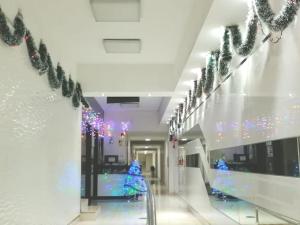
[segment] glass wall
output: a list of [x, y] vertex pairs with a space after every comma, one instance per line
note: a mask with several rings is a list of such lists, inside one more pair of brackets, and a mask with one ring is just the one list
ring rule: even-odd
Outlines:
[[281, 215], [278, 215], [272, 212], [267, 211], [252, 204], [224, 193], [213, 188], [209, 194], [209, 197], [212, 205], [218, 210], [239, 224], [246, 225], [255, 225], [260, 224], [267, 225], [265, 224], [272, 225], [292, 225], [299, 224], [299, 222]]
[[228, 170], [258, 173], [275, 175], [288, 176], [299, 177], [299, 143], [297, 138], [290, 138], [284, 139], [271, 141], [228, 148], [215, 150], [210, 152], [210, 164], [212, 169]]

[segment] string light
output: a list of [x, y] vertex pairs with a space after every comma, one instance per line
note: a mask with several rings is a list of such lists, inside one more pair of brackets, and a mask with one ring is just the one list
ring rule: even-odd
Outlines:
[[[82, 113], [81, 131], [83, 136], [86, 132], [88, 124], [89, 125], [91, 126], [91, 130], [94, 131], [96, 130], [98, 132], [98, 136], [103, 137], [112, 137], [115, 126], [114, 127], [114, 122], [110, 121], [109, 122], [105, 122], [102, 114], [94, 111], [90, 108], [83, 108]], [[121, 131], [124, 136], [126, 136], [129, 129], [130, 122], [121, 122]]]

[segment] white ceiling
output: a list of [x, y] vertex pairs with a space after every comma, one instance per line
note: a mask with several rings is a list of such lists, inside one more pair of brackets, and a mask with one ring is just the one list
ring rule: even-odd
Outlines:
[[[56, 0], [1, 0], [1, 6], [10, 18], [14, 16], [18, 8], [22, 9], [26, 23], [31, 30], [36, 40], [40, 37], [45, 41], [55, 61], [60, 61], [66, 68], [66, 72], [76, 73], [78, 80], [82, 82], [84, 94], [88, 96], [102, 96], [102, 94], [113, 96], [146, 96], [150, 95], [159, 97], [168, 96], [172, 97], [171, 103], [164, 114], [164, 122], [172, 113], [174, 105], [181, 101], [189, 86], [185, 84], [193, 79], [198, 75], [190, 72], [192, 68], [197, 68], [203, 65], [205, 60], [199, 56], [199, 52], [207, 51], [218, 46], [219, 36], [214, 36], [216, 29], [225, 24], [243, 22], [248, 0], [141, 0], [141, 22], [96, 22], [92, 12], [89, 0], [66, 0], [62, 1]], [[102, 39], [141, 39], [142, 45], [141, 53], [135, 54], [110, 54], [106, 53], [102, 43]], [[159, 101], [151, 102], [146, 101], [150, 108], [157, 108]], [[147, 106], [142, 106], [142, 109], [148, 110]], [[160, 114], [163, 110], [159, 108]]]
[[124, 104], [122, 105], [117, 103], [113, 104], [107, 104], [106, 99], [106, 97], [97, 97], [96, 100], [101, 106], [105, 112], [116, 112], [135, 111], [151, 111], [158, 112], [160, 106], [163, 98], [159, 97], [140, 97], [140, 102], [138, 105], [132, 104]]
[[[62, 1], [58, 0], [1, 0], [1, 6], [11, 19], [15, 15], [18, 8], [22, 9], [26, 24], [33, 30], [33, 34], [38, 34], [48, 43], [59, 48], [72, 58], [78, 63], [99, 63], [103, 64], [110, 63], [173, 63], [185, 32], [185, 27], [190, 17], [190, 13], [194, 6], [195, 2], [200, 0], [142, 0], [141, 9], [142, 16], [140, 22], [96, 22], [94, 18], [89, 0], [66, 0]], [[111, 39], [133, 38], [141, 39], [143, 43], [141, 54], [106, 54], [101, 41], [106, 38]], [[35, 38], [39, 41], [39, 35]], [[202, 0], [203, 3], [208, 0]], [[53, 41], [57, 43], [50, 43]]]
[[[89, 0], [25, 0], [1, 0], [1, 6], [9, 18], [13, 18], [18, 8], [22, 10], [26, 23], [37, 42], [41, 37], [47, 45], [55, 64], [58, 60], [65, 68], [67, 73], [72, 73], [82, 84], [84, 94], [88, 96], [95, 95], [100, 96], [103, 92], [112, 94], [125, 95], [147, 96], [149, 92], [154, 96], [172, 96], [183, 65], [187, 58], [194, 43], [196, 35], [199, 31], [210, 7], [212, 0], [141, 0], [141, 18], [139, 22], [96, 22], [94, 18]], [[103, 39], [141, 39], [141, 53], [133, 54], [107, 54], [103, 46]]]

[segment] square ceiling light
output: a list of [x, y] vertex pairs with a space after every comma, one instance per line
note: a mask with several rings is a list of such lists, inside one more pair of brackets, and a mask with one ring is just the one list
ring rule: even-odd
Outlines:
[[94, 17], [97, 22], [139, 22], [141, 17], [141, 0], [90, 0], [90, 3]]
[[140, 53], [141, 51], [141, 40], [139, 39], [103, 39], [103, 45], [106, 52], [107, 53]]

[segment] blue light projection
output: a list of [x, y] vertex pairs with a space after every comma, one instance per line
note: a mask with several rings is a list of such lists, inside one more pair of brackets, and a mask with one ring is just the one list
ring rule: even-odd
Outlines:
[[135, 161], [132, 161], [129, 169], [128, 172], [127, 176], [125, 180], [124, 189], [124, 195], [127, 196], [133, 196], [147, 192], [147, 189], [144, 178], [142, 175], [141, 167], [138, 161], [137, 160], [133, 160]]

